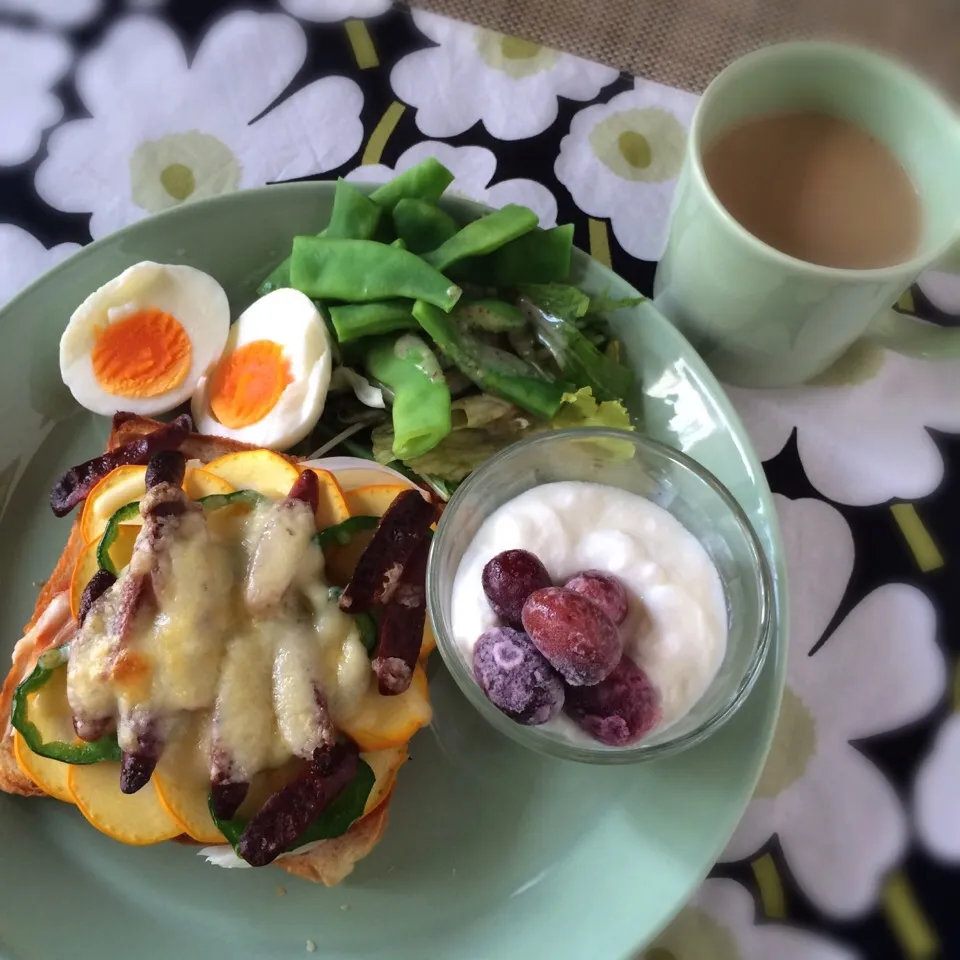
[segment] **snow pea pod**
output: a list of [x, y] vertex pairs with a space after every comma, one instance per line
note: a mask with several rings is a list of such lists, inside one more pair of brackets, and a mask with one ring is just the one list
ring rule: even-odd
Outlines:
[[369, 302], [398, 297], [421, 299], [449, 312], [460, 298], [461, 290], [420, 257], [405, 250], [367, 240], [343, 240], [306, 236], [294, 237], [291, 264], [292, 286], [313, 298], [351, 302]]
[[522, 328], [526, 321], [522, 311], [513, 304], [498, 299], [472, 299], [458, 303], [453, 313], [454, 318], [463, 330], [478, 329], [493, 333], [499, 333]]
[[406, 242], [407, 246], [412, 252], [420, 254], [436, 249], [458, 232], [458, 225], [450, 215], [433, 204], [416, 198], [406, 198], [399, 201], [393, 209], [392, 216], [394, 227], [398, 236]]
[[455, 321], [432, 305], [424, 301], [418, 301], [413, 308], [414, 317], [437, 345], [467, 377], [483, 390], [509, 401], [537, 416], [551, 420], [563, 403], [564, 386], [542, 379], [530, 365], [509, 353], [486, 345], [459, 329]]
[[[338, 178], [330, 222], [317, 236], [344, 239], [372, 239], [377, 231], [383, 211], [382, 207], [361, 191], [343, 178]], [[258, 296], [263, 296], [278, 289], [292, 286], [290, 274], [290, 259], [288, 255], [265, 279], [257, 289]]]
[[260, 284], [257, 288], [257, 292], [258, 296], [263, 296], [278, 289], [291, 287], [290, 276], [290, 257], [288, 257], [274, 268]]
[[404, 299], [394, 299], [368, 303], [331, 306], [329, 312], [339, 343], [343, 344], [366, 336], [377, 335], [403, 330], [417, 329], [418, 325], [412, 314], [413, 301]]
[[469, 258], [454, 265], [448, 273], [459, 281], [494, 287], [513, 286], [524, 283], [548, 283], [565, 281], [570, 274], [574, 229], [572, 223], [546, 230], [534, 230], [508, 243], [486, 256]]
[[451, 410], [449, 389], [436, 358], [425, 342], [419, 336], [401, 335], [396, 341], [382, 340], [375, 344], [368, 353], [365, 361], [367, 370], [373, 377], [392, 389], [394, 396], [392, 416], [394, 434], [393, 452], [398, 459], [405, 460], [414, 458], [432, 449], [448, 435], [451, 429]]
[[392, 210], [402, 199], [415, 198], [435, 203], [454, 179], [454, 175], [434, 157], [429, 157], [410, 168], [379, 187], [371, 195], [371, 199], [385, 210]]
[[550, 351], [563, 375], [579, 387], [590, 386], [596, 398], [604, 400], [621, 400], [629, 394], [635, 384], [632, 371], [611, 359], [598, 349], [577, 326], [576, 319], [586, 310], [586, 306], [577, 306], [569, 295], [572, 288], [548, 284], [522, 287], [520, 305], [531, 321], [538, 340]]
[[330, 222], [327, 228], [318, 235], [336, 239], [372, 239], [376, 231], [383, 213], [382, 207], [352, 184], [340, 178], [337, 182]]
[[537, 215], [528, 208], [513, 204], [509, 204], [466, 225], [448, 240], [432, 251], [423, 255], [424, 259], [439, 270], [445, 270], [453, 264], [466, 258], [488, 254], [536, 228], [538, 221]]

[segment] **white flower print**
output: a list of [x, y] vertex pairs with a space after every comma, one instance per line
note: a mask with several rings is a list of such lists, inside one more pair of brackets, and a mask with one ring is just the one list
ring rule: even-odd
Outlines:
[[492, 136], [502, 140], [516, 140], [534, 136], [549, 128], [558, 116], [558, 95], [580, 101], [593, 99], [603, 87], [617, 79], [618, 71], [523, 40], [415, 9], [411, 14], [420, 31], [439, 46], [406, 55], [392, 69], [391, 83], [398, 98], [416, 107], [417, 127], [428, 137], [451, 137], [481, 121]]
[[960, 714], [954, 714], [944, 724], [939, 731], [931, 751], [918, 772], [915, 787], [915, 811], [918, 834], [923, 843], [933, 854], [952, 862], [960, 862], [960, 757]]
[[615, 236], [622, 247], [633, 256], [653, 262], [663, 253], [672, 196], [683, 158], [687, 132], [698, 99], [694, 95], [637, 78], [634, 89], [614, 96], [608, 103], [589, 106], [575, 115], [568, 134], [563, 138], [555, 167], [556, 177], [568, 188], [578, 206], [591, 217], [610, 218]]
[[654, 941], [638, 953], [634, 960], [659, 960], [664, 957], [673, 960], [796, 960], [855, 960], [856, 954], [844, 946], [817, 934], [779, 923], [756, 923], [754, 902], [749, 893], [736, 881], [725, 879], [708, 879], [692, 900]]
[[184, 202], [251, 186], [323, 172], [342, 165], [357, 153], [364, 133], [359, 115], [364, 97], [355, 81], [334, 76], [312, 82], [264, 113], [288, 87], [306, 58], [306, 39], [299, 23], [284, 15], [240, 11], [225, 16], [209, 29], [190, 65], [176, 33], [156, 18], [132, 15], [112, 27], [99, 47], [90, 52], [77, 67], [77, 90], [90, 117], [66, 123], [51, 134], [48, 155], [36, 175], [36, 188], [45, 201], [62, 211], [91, 213], [90, 233], [97, 238], [143, 216]]
[[368, 18], [377, 16], [387, 11], [392, 5], [392, 0], [280, 0], [281, 5], [288, 13], [308, 21], [326, 23], [335, 22], [350, 18]]
[[102, 9], [103, 0], [0, 0], [0, 12], [7, 12], [30, 15], [42, 22], [51, 26], [70, 29], [82, 26], [92, 20]]
[[960, 394], [956, 387], [960, 373], [960, 360], [930, 362], [901, 356], [868, 344], [858, 344], [814, 382], [795, 388], [757, 390], [726, 387], [763, 461], [778, 455], [796, 428], [798, 453], [813, 488], [836, 502], [859, 506], [882, 503], [892, 498], [921, 499], [937, 488], [943, 476], [943, 460], [927, 428], [960, 433]]
[[485, 148], [474, 146], [455, 147], [435, 141], [423, 141], [406, 150], [399, 158], [394, 168], [382, 165], [363, 165], [346, 175], [348, 180], [382, 183], [433, 155], [455, 175], [455, 179], [448, 189], [447, 193], [455, 193], [496, 208], [512, 203], [524, 205], [536, 212], [543, 228], [556, 225], [557, 205], [551, 192], [540, 183], [524, 178], [512, 179], [489, 185], [496, 171], [496, 158], [493, 152]]
[[13, 224], [0, 223], [0, 307], [34, 279], [79, 249], [79, 245], [75, 243], [62, 243], [48, 249], [28, 232]]
[[814, 654], [810, 654], [837, 612], [853, 569], [854, 545], [850, 529], [836, 509], [820, 500], [775, 498], [783, 534], [791, 589], [790, 639], [787, 684], [771, 753], [749, 808], [724, 854], [725, 861], [753, 855], [775, 833], [798, 884], [819, 910], [838, 918], [853, 918], [872, 908], [884, 873], [902, 857], [907, 843], [907, 821], [895, 789], [851, 742], [904, 726], [924, 716], [934, 707], [945, 686], [944, 658], [935, 640], [935, 612], [929, 599], [914, 587], [894, 583], [875, 589], [850, 612]]
[[42, 32], [14, 27], [0, 26], [0, 149], [0, 166], [19, 164], [28, 160], [37, 152], [43, 132], [61, 118], [63, 110], [59, 98], [50, 90], [66, 72], [70, 62], [70, 46], [62, 38]]

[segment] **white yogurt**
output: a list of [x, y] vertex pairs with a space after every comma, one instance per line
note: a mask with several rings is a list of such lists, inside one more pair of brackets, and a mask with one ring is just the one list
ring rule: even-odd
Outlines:
[[[703, 694], [721, 666], [726, 646], [727, 620], [723, 590], [717, 570], [700, 542], [668, 512], [643, 497], [603, 484], [570, 481], [550, 483], [535, 487], [501, 506], [484, 522], [464, 554], [456, 574], [452, 596], [452, 635], [469, 664], [478, 636], [499, 622], [482, 589], [482, 568], [497, 553], [519, 547], [539, 556], [554, 582], [560, 585], [579, 571], [595, 568], [619, 577], [630, 595], [630, 610], [621, 630], [625, 653], [644, 668], [661, 697], [663, 717], [657, 731], [679, 720]], [[549, 722], [572, 734], [572, 724], [563, 717]]]

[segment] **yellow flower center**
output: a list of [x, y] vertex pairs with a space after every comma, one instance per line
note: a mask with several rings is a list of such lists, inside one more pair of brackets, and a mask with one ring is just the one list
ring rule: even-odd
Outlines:
[[679, 171], [683, 157], [686, 132], [679, 120], [669, 112], [655, 107], [631, 108], [613, 113], [598, 122], [589, 133], [589, 142], [596, 157], [616, 175], [627, 181], [655, 183], [672, 179]]
[[172, 163], [163, 168], [160, 174], [160, 181], [163, 187], [170, 196], [177, 200], [184, 200], [194, 192], [196, 184], [195, 178], [191, 169], [182, 163]]
[[650, 166], [652, 159], [652, 150], [649, 142], [644, 135], [632, 130], [622, 132], [618, 139], [618, 147], [625, 160], [633, 167], [640, 169], [645, 169]]
[[510, 36], [504, 36], [500, 45], [503, 56], [512, 60], [517, 60], [530, 59], [536, 56], [542, 48], [540, 45], [521, 38]]

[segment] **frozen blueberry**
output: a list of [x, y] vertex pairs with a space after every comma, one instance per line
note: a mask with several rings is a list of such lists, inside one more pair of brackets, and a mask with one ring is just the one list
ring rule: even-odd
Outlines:
[[528, 725], [542, 724], [559, 713], [564, 701], [564, 686], [559, 676], [524, 633], [509, 627], [495, 627], [482, 634], [475, 645], [473, 657], [473, 671], [475, 679], [488, 698], [503, 712], [517, 722]]
[[582, 729], [601, 742], [611, 746], [627, 746], [640, 740], [661, 721], [662, 715], [660, 699], [646, 672], [627, 656], [623, 656], [614, 671], [602, 681], [594, 686], [568, 688], [564, 710]]

